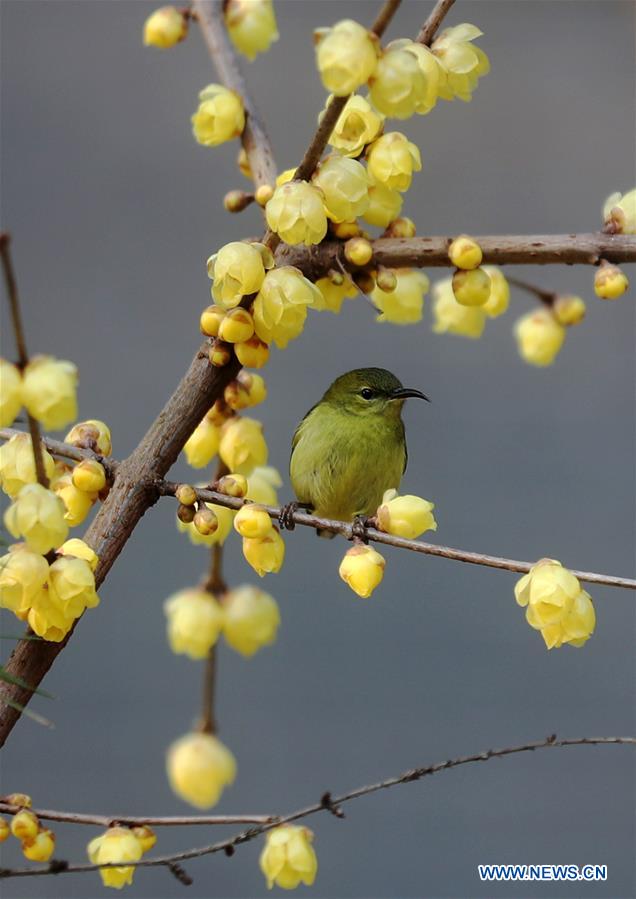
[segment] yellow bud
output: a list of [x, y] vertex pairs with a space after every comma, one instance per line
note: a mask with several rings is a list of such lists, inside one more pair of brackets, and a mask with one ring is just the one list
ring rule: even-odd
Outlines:
[[330, 225], [331, 231], [336, 238], [344, 240], [361, 235], [361, 229], [356, 221], [337, 223], [332, 221]]
[[241, 98], [236, 92], [218, 84], [210, 84], [199, 93], [199, 106], [191, 119], [193, 128], [193, 135], [199, 144], [209, 147], [213, 147], [239, 136], [243, 130], [245, 122], [243, 103]]
[[471, 270], [457, 269], [452, 278], [452, 287], [455, 298], [460, 305], [469, 306], [483, 306], [489, 299], [491, 288], [490, 276], [481, 267]]
[[82, 559], [88, 563], [94, 573], [98, 564], [99, 558], [92, 548], [82, 540], [78, 538], [71, 538], [63, 543], [61, 547], [55, 552], [59, 556], [70, 556], [76, 558]]
[[22, 851], [24, 855], [28, 860], [38, 862], [47, 862], [53, 855], [55, 848], [55, 834], [49, 829], [42, 829], [32, 838], [22, 840]]
[[6, 427], [11, 425], [15, 419], [22, 405], [22, 375], [17, 367], [4, 359], [0, 357], [0, 427]]
[[223, 204], [226, 211], [233, 213], [237, 213], [242, 211], [253, 202], [255, 198], [254, 194], [248, 193], [241, 190], [233, 190], [226, 193], [223, 200]]
[[[211, 534], [203, 535], [197, 530], [192, 522], [182, 522], [177, 517], [177, 527], [180, 532], [186, 533], [190, 541], [195, 545], [201, 545], [210, 546], [223, 544], [231, 530], [234, 514], [231, 510], [216, 504], [210, 503], [204, 504], [213, 511], [217, 518], [218, 522], [218, 529]], [[193, 507], [182, 507], [190, 509], [191, 515], [193, 511]]]
[[353, 265], [364, 266], [370, 262], [373, 256], [373, 248], [370, 242], [364, 238], [360, 237], [354, 237], [346, 242], [344, 249], [346, 259]]
[[99, 420], [89, 420], [76, 424], [68, 433], [65, 438], [65, 442], [73, 445], [79, 448], [89, 449], [103, 456], [109, 456], [112, 451], [111, 432], [107, 425], [103, 422]]
[[243, 498], [247, 492], [248, 486], [247, 478], [244, 475], [236, 473], [231, 473], [220, 478], [216, 485], [216, 490], [225, 495], [237, 498]]
[[269, 357], [269, 348], [267, 344], [256, 336], [243, 343], [234, 344], [234, 352], [239, 362], [245, 367], [258, 369], [265, 366]]
[[429, 49], [421, 44], [408, 40], [397, 40], [388, 44], [382, 54], [370, 84], [370, 99], [376, 109], [385, 115], [400, 119], [406, 119], [415, 113], [426, 114], [433, 108], [437, 100], [440, 77], [440, 67]]
[[448, 252], [449, 258], [453, 265], [459, 269], [470, 270], [474, 269], [481, 265], [483, 256], [482, 251], [478, 243], [473, 239], [466, 235], [461, 235], [453, 240], [450, 244]]
[[558, 295], [553, 305], [553, 311], [556, 318], [559, 323], [565, 326], [570, 326], [578, 324], [585, 318], [586, 306], [584, 301], [581, 297], [570, 295]]
[[52, 486], [54, 491], [64, 504], [66, 511], [64, 517], [70, 527], [74, 527], [82, 523], [90, 512], [93, 504], [97, 498], [97, 494], [91, 494], [78, 489], [72, 482], [71, 472], [67, 472], [55, 480]]
[[367, 164], [370, 175], [375, 182], [381, 184], [390, 189], [404, 192], [410, 188], [413, 172], [420, 171], [422, 167], [419, 148], [400, 132], [390, 132], [381, 136], [367, 148]]
[[177, 488], [175, 494], [178, 501], [185, 506], [190, 506], [194, 505], [197, 499], [197, 494], [195, 489], [191, 485], [185, 484], [180, 484]]
[[556, 319], [551, 310], [546, 308], [538, 308], [519, 319], [514, 327], [514, 331], [518, 346], [519, 353], [527, 363], [537, 366], [542, 367], [552, 364], [563, 344], [565, 339], [565, 329]]
[[196, 512], [195, 508], [192, 506], [190, 506], [179, 503], [177, 510], [177, 516], [180, 521], [186, 524], [193, 523]]
[[268, 273], [253, 305], [253, 314], [256, 333], [259, 338], [267, 343], [274, 342], [279, 348], [283, 349], [302, 332], [306, 319], [307, 307], [321, 300], [320, 291], [293, 266], [283, 266]]
[[338, 154], [333, 154], [321, 162], [313, 178], [313, 182], [322, 192], [327, 214], [331, 221], [349, 223], [366, 210], [369, 204], [368, 192], [369, 180], [366, 169], [360, 162]]
[[167, 620], [167, 630], [170, 647], [175, 654], [185, 654], [193, 659], [206, 658], [212, 646], [216, 643], [223, 624], [223, 610], [212, 594], [199, 588], [188, 588], [175, 593], [164, 602], [164, 610]]
[[10, 828], [8, 823], [4, 817], [0, 816], [0, 843], [1, 843], [7, 840], [10, 834]]
[[77, 417], [77, 407], [76, 390], [78, 378], [77, 368], [73, 363], [48, 356], [34, 356], [24, 370], [22, 388], [22, 401], [28, 412], [41, 423], [46, 430], [58, 430]]
[[201, 333], [212, 338], [218, 336], [220, 325], [226, 314], [225, 309], [220, 306], [215, 305], [211, 305], [202, 311], [200, 318], [200, 327]]
[[452, 278], [446, 278], [435, 283], [433, 287], [434, 302], [433, 307], [434, 319], [433, 332], [438, 333], [451, 333], [472, 338], [480, 338], [485, 325], [486, 315], [483, 307], [469, 307], [460, 305], [456, 300], [453, 291]]
[[72, 482], [76, 488], [88, 493], [97, 493], [105, 487], [106, 483], [106, 474], [104, 468], [97, 460], [91, 459], [86, 459], [76, 464], [72, 472]]
[[123, 827], [111, 827], [103, 834], [90, 841], [87, 847], [87, 854], [92, 864], [112, 864], [117, 866], [100, 868], [100, 874], [104, 886], [119, 889], [126, 885], [131, 885], [135, 869], [133, 865], [127, 865], [126, 862], [135, 862], [140, 860], [143, 852], [141, 842], [129, 828]]
[[230, 38], [237, 49], [250, 60], [254, 59], [258, 53], [266, 52], [274, 41], [278, 40], [278, 34], [272, 0], [229, 0], [224, 5], [224, 14], [225, 22]]
[[267, 224], [285, 243], [294, 245], [303, 243], [308, 246], [319, 243], [324, 237], [327, 231], [327, 220], [321, 192], [308, 182], [292, 181], [276, 187], [273, 196], [267, 204], [265, 210]]
[[483, 310], [489, 318], [495, 318], [501, 315], [509, 308], [510, 288], [508, 282], [500, 269], [495, 266], [483, 266], [483, 270], [487, 273], [490, 278], [490, 294], [488, 299], [483, 306]]
[[237, 165], [240, 171], [247, 179], [252, 180], [253, 176], [247, 154], [243, 146], [242, 145], [237, 156]]
[[253, 538], [261, 538], [267, 536], [272, 529], [273, 525], [270, 517], [263, 507], [254, 503], [250, 503], [243, 506], [237, 513], [234, 519], [234, 528], [242, 537]]
[[219, 526], [217, 516], [211, 509], [204, 505], [196, 511], [192, 520], [194, 526], [199, 533], [204, 536], [208, 536], [216, 532]]
[[178, 796], [197, 808], [206, 809], [216, 805], [224, 788], [233, 783], [236, 775], [236, 761], [229, 749], [217, 738], [211, 734], [191, 733], [184, 736], [172, 744], [167, 753], [167, 772], [171, 787]]
[[[384, 119], [370, 104], [366, 99], [354, 93], [349, 99], [339, 117], [329, 139], [329, 144], [345, 156], [354, 157], [359, 156], [365, 146], [373, 141], [382, 130]], [[320, 122], [331, 100], [331, 95], [327, 100], [325, 108], [319, 115]]]
[[424, 296], [428, 290], [430, 283], [428, 277], [418, 269], [399, 269], [391, 272], [396, 280], [395, 290], [388, 292], [381, 288], [378, 274], [378, 285], [370, 294], [373, 303], [380, 310], [381, 314], [378, 318], [378, 322], [390, 322], [396, 324], [407, 324], [416, 322], [421, 320], [423, 311]]
[[607, 198], [603, 208], [604, 232], [614, 234], [618, 233], [627, 234], [636, 234], [636, 188], [626, 194], [622, 195], [618, 192], [614, 193]]
[[236, 241], [225, 245], [207, 260], [208, 275], [213, 280], [212, 293], [215, 300], [226, 310], [239, 305], [243, 296], [252, 294], [259, 290], [265, 277], [265, 269], [273, 267], [273, 258], [271, 252], [261, 244]]
[[398, 217], [391, 222], [385, 232], [384, 236], [388, 237], [408, 239], [416, 235], [416, 225], [409, 217]]
[[267, 445], [262, 432], [262, 424], [256, 420], [246, 417], [236, 417], [231, 419], [223, 426], [219, 452], [221, 458], [232, 472], [237, 472], [241, 474], [248, 473], [257, 465], [266, 464], [268, 453]]
[[261, 578], [267, 573], [277, 573], [282, 567], [285, 554], [285, 545], [277, 529], [273, 526], [266, 536], [258, 538], [243, 538], [243, 553], [246, 560]]
[[319, 291], [321, 296], [314, 301], [313, 308], [320, 311], [327, 310], [336, 313], [340, 312], [342, 304], [345, 299], [355, 297], [358, 291], [352, 280], [348, 277], [341, 276], [341, 280], [338, 284], [331, 275], [328, 277], [319, 279], [315, 285]]
[[212, 366], [217, 367], [225, 367], [230, 361], [232, 357], [232, 352], [231, 345], [223, 342], [216, 337], [213, 344], [210, 348], [208, 354], [209, 360]]
[[[0, 607], [8, 609], [16, 614], [26, 612], [32, 604], [36, 596], [40, 594], [47, 583], [49, 570], [48, 562], [42, 555], [28, 550], [24, 544], [19, 544], [10, 548], [9, 552], [0, 558]], [[24, 794], [12, 794], [13, 798], [12, 804], [19, 805], [30, 805], [30, 802], [23, 802]]]
[[59, 557], [49, 568], [49, 599], [55, 608], [61, 611], [64, 617], [71, 620], [80, 617], [86, 608], [95, 608], [99, 602], [99, 598], [95, 590], [95, 579], [91, 564], [85, 559], [63, 555]]
[[399, 216], [403, 201], [401, 194], [379, 183], [372, 183], [369, 187], [369, 206], [362, 216], [365, 221], [372, 225], [385, 228], [395, 219]]
[[246, 341], [250, 339], [254, 333], [254, 322], [252, 316], [249, 311], [241, 307], [237, 307], [229, 311], [220, 323], [218, 338], [232, 344]]
[[7, 804], [24, 808], [30, 808], [32, 805], [32, 800], [29, 795], [22, 793], [15, 792], [7, 795], [4, 798]]
[[594, 279], [594, 289], [597, 296], [603, 299], [615, 299], [623, 295], [629, 287], [629, 280], [623, 271], [617, 266], [603, 261], [600, 266], [596, 271]]
[[157, 843], [157, 836], [150, 826], [146, 825], [138, 825], [131, 828], [131, 831], [141, 844], [142, 852], [144, 854], [150, 850]]
[[375, 70], [378, 56], [378, 41], [371, 32], [353, 20], [342, 20], [331, 28], [321, 29], [314, 32], [317, 65], [324, 87], [337, 96], [347, 96], [366, 83]]
[[5, 513], [4, 521], [8, 531], [16, 538], [23, 537], [29, 549], [34, 552], [44, 554], [62, 544], [68, 535], [68, 524], [66, 520], [64, 503], [54, 492], [38, 484], [27, 484], [20, 491], [17, 497]]
[[274, 642], [280, 622], [280, 615], [277, 603], [269, 594], [253, 586], [244, 585], [229, 591], [224, 598], [224, 618], [223, 631], [226, 642], [234, 649], [245, 656], [251, 656], [259, 649]]
[[35, 838], [39, 830], [39, 821], [36, 815], [28, 809], [22, 809], [14, 815], [11, 821], [11, 832], [18, 840], [30, 840]]
[[237, 411], [257, 405], [264, 401], [267, 395], [267, 391], [264, 379], [260, 375], [242, 370], [234, 381], [227, 385], [224, 391], [224, 400], [230, 409]]
[[458, 98], [468, 102], [478, 82], [479, 78], [488, 73], [490, 66], [487, 55], [478, 47], [471, 45], [473, 40], [483, 34], [475, 25], [464, 23], [444, 30], [431, 45], [432, 52], [442, 66], [443, 80], [439, 86], [439, 94], [445, 99]]
[[363, 598], [368, 598], [383, 579], [385, 561], [381, 554], [369, 546], [362, 544], [357, 544], [350, 548], [345, 555], [339, 568], [340, 576], [356, 594]]
[[206, 415], [183, 446], [187, 462], [192, 468], [202, 468], [208, 465], [218, 451], [220, 440], [220, 429]]
[[315, 852], [312, 846], [313, 834], [307, 827], [285, 824], [268, 831], [265, 836], [266, 843], [259, 860], [260, 867], [266, 879], [269, 890], [274, 884], [284, 889], [295, 889], [301, 882], [310, 887], [314, 882], [317, 872], [318, 864]]
[[143, 33], [143, 42], [145, 46], [153, 46], [164, 49], [174, 46], [186, 37], [188, 30], [188, 24], [185, 16], [173, 6], [165, 6], [153, 12], [145, 21]]
[[376, 275], [376, 284], [379, 289], [385, 293], [390, 293], [396, 290], [398, 282], [396, 274], [394, 271], [379, 266]]
[[378, 529], [384, 532], [409, 539], [415, 539], [428, 530], [437, 530], [437, 525], [433, 514], [434, 504], [416, 496], [410, 495], [399, 496], [395, 490], [385, 491], [382, 504], [376, 512]]
[[261, 184], [256, 190], [255, 195], [255, 199], [258, 205], [262, 207], [265, 207], [274, 194], [274, 188], [269, 184]]
[[522, 577], [515, 586], [515, 597], [518, 604], [526, 609], [526, 620], [535, 630], [540, 630], [548, 649], [567, 643], [579, 647], [583, 645], [593, 632], [595, 627], [595, 616], [594, 609], [590, 596], [581, 587], [577, 578], [556, 560], [550, 559], [542, 559], [531, 568], [529, 573]]

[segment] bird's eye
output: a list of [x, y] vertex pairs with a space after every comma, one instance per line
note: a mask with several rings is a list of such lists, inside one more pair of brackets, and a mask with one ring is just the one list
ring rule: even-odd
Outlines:
[[366, 400], [370, 400], [373, 396], [373, 392], [372, 389], [365, 387], [360, 391], [360, 395]]

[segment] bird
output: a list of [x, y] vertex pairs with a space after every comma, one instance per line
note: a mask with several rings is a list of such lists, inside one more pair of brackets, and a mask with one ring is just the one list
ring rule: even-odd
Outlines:
[[[334, 380], [322, 397], [304, 416], [293, 435], [289, 477], [297, 500], [282, 508], [280, 521], [282, 527], [293, 528], [295, 511], [301, 506], [319, 517], [352, 522], [363, 531], [366, 520], [376, 512], [386, 490], [398, 487], [407, 465], [408, 457], [402, 410], [406, 399], [413, 397], [431, 402], [419, 389], [405, 387], [395, 375], [383, 368], [370, 367], [351, 370]], [[318, 536], [333, 537], [333, 533], [318, 528]]]

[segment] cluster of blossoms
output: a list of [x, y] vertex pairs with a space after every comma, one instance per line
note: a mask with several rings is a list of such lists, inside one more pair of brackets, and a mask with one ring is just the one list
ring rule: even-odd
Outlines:
[[16, 366], [4, 359], [0, 359], [0, 428], [11, 425], [19, 413], [22, 407], [47, 430], [60, 430], [77, 417], [77, 405], [76, 392], [78, 377], [76, 365], [68, 361], [56, 359], [50, 356], [41, 355], [33, 357], [22, 371]]
[[155, 845], [157, 839], [153, 830], [148, 825], [136, 825], [131, 827], [119, 826], [109, 827], [104, 833], [90, 841], [87, 847], [87, 854], [91, 864], [110, 865], [110, 867], [101, 867], [99, 871], [104, 886], [119, 889], [132, 884], [135, 868], [129, 863], [139, 861], [143, 855]]
[[56, 838], [52, 830], [42, 827], [37, 815], [31, 810], [32, 802], [30, 796], [20, 793], [15, 793], [2, 797], [2, 801], [9, 805], [16, 806], [18, 809], [12, 817], [10, 823], [0, 816], [0, 842], [4, 842], [11, 834], [20, 841], [22, 852], [28, 860], [38, 862], [46, 862], [50, 860], [55, 849]]
[[519, 605], [526, 608], [526, 619], [532, 628], [540, 631], [548, 649], [561, 646], [566, 643], [578, 647], [582, 647], [594, 632], [596, 620], [591, 597], [581, 586], [577, 578], [558, 561], [545, 558], [536, 563], [527, 574], [520, 579], [515, 586], [515, 597]]

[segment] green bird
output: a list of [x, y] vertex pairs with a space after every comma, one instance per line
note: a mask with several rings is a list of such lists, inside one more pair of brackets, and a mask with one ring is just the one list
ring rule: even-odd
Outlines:
[[[293, 511], [301, 505], [320, 517], [363, 523], [366, 518], [374, 514], [386, 490], [399, 487], [408, 459], [404, 425], [401, 415], [405, 400], [411, 396], [430, 401], [420, 390], [404, 387], [398, 378], [389, 371], [379, 368], [360, 368], [343, 374], [332, 383], [320, 401], [309, 410], [294, 433], [290, 463], [290, 479], [298, 501], [284, 508], [281, 517], [281, 526], [293, 528]], [[321, 536], [332, 537], [332, 533], [318, 531]]]

